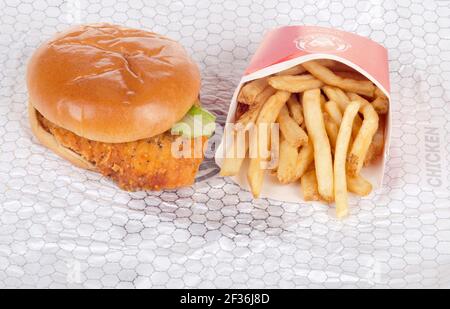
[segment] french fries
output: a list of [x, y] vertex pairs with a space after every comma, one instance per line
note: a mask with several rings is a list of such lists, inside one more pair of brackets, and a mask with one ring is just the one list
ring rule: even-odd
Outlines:
[[281, 132], [288, 143], [289, 142], [293, 147], [297, 148], [304, 145], [308, 142], [308, 137], [304, 130], [300, 127], [294, 119], [290, 117], [287, 107], [283, 106], [278, 116], [278, 124], [279, 122]]
[[[322, 89], [325, 93], [329, 99], [337, 103], [341, 112], [345, 111], [345, 110], [347, 106], [350, 102], [350, 100], [346, 93], [340, 89], [336, 87], [328, 86], [329, 85], [322, 87]], [[354, 124], [352, 128], [352, 138], [355, 138], [362, 124], [362, 119], [357, 115], [354, 120]]]
[[386, 99], [387, 99], [387, 96], [377, 87], [376, 86], [374, 93], [376, 98], [380, 97]]
[[344, 78], [340, 77], [335, 74], [331, 70], [326, 67], [321, 65], [314, 61], [309, 61], [302, 64], [305, 69], [318, 79], [329, 85], [336, 86], [347, 91], [349, 91], [372, 97], [374, 93], [375, 87], [370, 81], [360, 81], [352, 79]]
[[322, 94], [320, 94], [320, 104], [322, 109], [324, 109], [325, 104], [327, 101], [324, 95]]
[[348, 199], [347, 192], [346, 169], [346, 162], [347, 152], [351, 136], [353, 121], [360, 107], [360, 103], [357, 101], [352, 101], [347, 107], [344, 113], [340, 126], [336, 144], [334, 162], [334, 195], [336, 206], [336, 211], [337, 217], [344, 217], [348, 212]]
[[339, 108], [337, 103], [334, 101], [329, 101], [324, 104], [325, 110], [332, 119], [337, 125], [340, 125], [343, 116]]
[[[264, 174], [264, 170], [262, 167], [262, 161], [261, 152], [268, 149], [262, 149], [262, 147], [269, 147], [270, 143], [269, 136], [269, 132], [264, 132], [267, 134], [258, 134], [259, 140], [257, 141], [258, 149], [256, 156], [250, 159], [250, 162], [247, 174], [248, 183], [254, 196], [258, 197], [260, 193], [263, 181]], [[290, 93], [285, 91], [278, 91], [273, 95], [271, 96], [263, 106], [257, 119], [256, 124], [257, 128], [261, 128], [262, 126], [266, 126], [265, 130], [273, 123], [274, 123], [280, 111], [290, 97]]]
[[[264, 104], [268, 99], [268, 98], [272, 96], [276, 91], [275, 89], [269, 86], [267, 86], [262, 92], [258, 94], [254, 100], [253, 104], [256, 105], [260, 104]], [[250, 108], [252, 107], [251, 105]]]
[[264, 90], [264, 91], [257, 96], [255, 100], [255, 104], [249, 105], [249, 106], [248, 110], [235, 122], [240, 124], [244, 127], [243, 128], [247, 129], [248, 124], [253, 124], [255, 123], [261, 109], [263, 105], [268, 99], [271, 96], [276, 92], [276, 90], [269, 86]]
[[388, 102], [387, 98], [380, 97], [376, 97], [371, 103], [374, 108], [378, 114], [386, 114], [388, 111]]
[[309, 166], [313, 163], [314, 159], [314, 151], [311, 139], [309, 139], [307, 144], [303, 146], [300, 150], [298, 154], [297, 160], [295, 168], [295, 180], [299, 179], [307, 170]]
[[[221, 176], [235, 176], [240, 170], [245, 157], [249, 158], [247, 177], [250, 189], [254, 197], [260, 196], [266, 169], [271, 173], [280, 184], [300, 183], [304, 201], [323, 201], [327, 203], [335, 202], [337, 217], [344, 217], [348, 212], [348, 191], [360, 196], [367, 196], [372, 190], [372, 184], [361, 176], [361, 170], [381, 156], [384, 146], [384, 120], [389, 108], [389, 100], [385, 94], [368, 79], [348, 66], [334, 60], [322, 59], [307, 62], [272, 75], [245, 84], [240, 91], [238, 99], [241, 104], [239, 112], [240, 118], [235, 121], [237, 126], [233, 131], [234, 135], [221, 169]], [[271, 125], [278, 125], [282, 136], [278, 139], [271, 134]]]
[[384, 142], [384, 120], [380, 119], [377, 131], [374, 136], [370, 145], [364, 161], [364, 166], [368, 166], [369, 165], [373, 162], [379, 157], [380, 157], [383, 152], [385, 140]]
[[355, 93], [348, 92], [347, 95], [352, 101], [358, 101], [360, 104], [360, 109], [362, 110], [366, 105], [371, 104], [367, 100]]
[[[306, 72], [306, 71], [302, 66], [301, 64], [282, 71], [275, 74], [276, 75], [280, 76], [281, 75], [299, 75]], [[322, 59], [318, 60], [315, 60], [319, 63], [324, 66], [332, 68], [343, 68], [341, 64], [340, 63], [333, 60], [327, 59]]]
[[306, 91], [311, 89], [320, 88], [323, 84], [323, 82], [315, 78], [309, 74], [300, 75], [294, 76], [290, 75], [276, 76], [270, 77], [268, 80], [269, 84], [274, 88], [279, 90], [288, 91], [292, 93], [298, 93]]
[[347, 175], [347, 187], [348, 191], [349, 191], [360, 196], [367, 196], [372, 191], [372, 187], [371, 183], [363, 178], [359, 175], [355, 176], [351, 176]]
[[279, 155], [279, 164], [277, 170], [277, 177], [280, 183], [285, 184], [295, 181], [295, 169], [297, 161], [298, 155], [297, 147], [292, 146], [287, 140], [283, 139], [280, 144]]
[[348, 164], [347, 171], [351, 176], [356, 176], [360, 171], [363, 165], [367, 152], [372, 141], [372, 139], [378, 128], [378, 123], [379, 119], [378, 115], [371, 104], [366, 104], [368, 105], [363, 106], [361, 111], [364, 115], [364, 119], [361, 127], [353, 143], [350, 153], [348, 154], [347, 163]]
[[255, 123], [263, 104], [253, 104], [255, 105], [250, 105], [249, 109], [236, 121], [236, 124], [240, 124], [242, 126], [236, 126], [236, 130], [244, 129], [247, 128], [248, 124], [253, 124]]
[[298, 65], [293, 67], [277, 73], [275, 75], [279, 76], [286, 75], [299, 75], [306, 72], [306, 70], [300, 65]]
[[268, 85], [266, 77], [261, 79], [259, 79], [251, 81], [244, 85], [241, 90], [238, 96], [238, 102], [248, 104], [250, 105], [255, 103], [255, 100], [259, 94], [260, 94], [265, 90]]
[[232, 139], [231, 144], [227, 150], [226, 155], [222, 163], [220, 174], [222, 176], [232, 176], [237, 175], [245, 158], [248, 148], [248, 144], [245, 137], [245, 132], [232, 132]]
[[340, 63], [334, 60], [328, 59], [317, 59], [319, 60], [314, 60], [318, 63], [323, 66], [330, 68], [334, 68], [340, 64]]
[[335, 71], [334, 73], [339, 76], [343, 78], [347, 78], [356, 80], [361, 81], [367, 80], [367, 78], [365, 76], [358, 72], [354, 71]]
[[259, 158], [253, 158], [255, 159], [251, 159], [249, 165], [247, 175], [248, 182], [252, 193], [255, 198], [259, 197], [263, 181], [264, 173], [264, 169], [261, 168], [261, 159]]
[[350, 101], [345, 92], [338, 88], [332, 86], [326, 85], [322, 87], [322, 89], [328, 98], [338, 104], [341, 112], [344, 112], [347, 106], [350, 102]]
[[336, 144], [339, 128], [338, 124], [335, 123], [327, 113], [324, 113], [323, 115], [324, 119], [325, 127], [327, 134], [329, 138], [330, 144], [332, 148], [332, 151], [334, 151]]
[[302, 124], [303, 120], [303, 110], [301, 105], [297, 98], [297, 96], [296, 94], [292, 94], [287, 102], [287, 105], [290, 113], [293, 119], [300, 125]]
[[333, 171], [331, 149], [324, 123], [320, 102], [320, 89], [314, 89], [303, 92], [303, 105], [305, 122], [309, 135], [312, 140], [314, 151], [314, 159], [317, 177], [319, 195], [326, 201], [333, 201]]
[[362, 97], [354, 93], [348, 93], [347, 95], [353, 100], [359, 101], [361, 104], [361, 108], [370, 103], [378, 114], [386, 114], [388, 110], [388, 102], [387, 98], [381, 97], [376, 97], [376, 99], [371, 102], [368, 101]]
[[301, 178], [301, 186], [303, 194], [303, 199], [306, 201], [316, 201], [320, 200], [321, 197], [318, 190], [318, 184], [316, 176], [316, 173], [314, 169], [313, 169], [305, 173]]
[[350, 67], [345, 64], [334, 60], [328, 59], [318, 59], [314, 61], [328, 68], [337, 74], [338, 73], [342, 73], [340, 72], [346, 73], [348, 72], [353, 73], [354, 70]]

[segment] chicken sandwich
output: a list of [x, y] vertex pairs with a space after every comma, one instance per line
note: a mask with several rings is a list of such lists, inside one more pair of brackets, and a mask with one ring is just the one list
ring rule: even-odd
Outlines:
[[[198, 156], [174, 156], [173, 143], [181, 137], [190, 148], [199, 142], [202, 148], [213, 130], [214, 116], [202, 109], [199, 102], [200, 80], [199, 69], [180, 44], [173, 40], [155, 33], [107, 24], [79, 25], [57, 35], [39, 47], [28, 64], [27, 80], [29, 96], [29, 117], [32, 131], [41, 143], [59, 155], [79, 167], [99, 172], [115, 181], [121, 188], [134, 191], [144, 189], [157, 190], [192, 185], [204, 154]], [[191, 130], [195, 119], [201, 119], [201, 130]]]

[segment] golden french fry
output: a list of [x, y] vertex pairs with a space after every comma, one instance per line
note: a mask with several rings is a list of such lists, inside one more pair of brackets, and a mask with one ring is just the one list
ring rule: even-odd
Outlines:
[[269, 86], [260, 94], [259, 94], [255, 100], [255, 104], [249, 105], [249, 107], [247, 111], [238, 119], [236, 123], [240, 123], [245, 129], [249, 123], [255, 123], [261, 109], [263, 105], [268, 99], [271, 96], [276, 92], [276, 90]]
[[[370, 105], [371, 103], [364, 98], [360, 96], [357, 94], [349, 92], [347, 95], [350, 99], [354, 101], [358, 101], [360, 104], [360, 110], [361, 112], [366, 105]], [[358, 133], [360, 128], [361, 128], [362, 122], [360, 117], [358, 115], [355, 119], [354, 125], [352, 133], [352, 137], [356, 139], [357, 133]]]
[[356, 101], [352, 101], [347, 107], [344, 113], [340, 127], [336, 143], [334, 162], [334, 196], [336, 204], [336, 211], [337, 217], [342, 217], [348, 214], [348, 201], [346, 177], [346, 162], [347, 152], [351, 136], [353, 122], [355, 117], [357, 114], [360, 107], [360, 103]]
[[265, 90], [268, 85], [267, 80], [267, 78], [259, 78], [261, 79], [254, 80], [249, 82], [242, 87], [238, 96], [238, 102], [248, 104], [250, 105], [255, 103], [255, 100], [259, 94], [260, 94]]
[[308, 90], [303, 93], [303, 105], [305, 122], [309, 136], [312, 140], [314, 151], [314, 159], [317, 176], [318, 186], [318, 190], [323, 199], [327, 201], [333, 201], [333, 171], [331, 149], [329, 140], [326, 131], [320, 103], [320, 89], [314, 89], [312, 90]]
[[268, 79], [269, 84], [274, 88], [280, 90], [287, 91], [295, 93], [303, 92], [310, 89], [320, 88], [324, 84], [320, 81], [309, 74], [305, 74], [303, 75], [298, 75], [294, 76], [290, 75], [277, 76], [273, 76]]
[[290, 113], [292, 117], [299, 125], [302, 124], [303, 120], [303, 113], [302, 106], [298, 100], [296, 94], [291, 94], [291, 95], [288, 101], [287, 100], [287, 105]]
[[[274, 135], [269, 136], [271, 137], [269, 146], [270, 150], [269, 156], [270, 162], [268, 159], [265, 163], [265, 164], [264, 168], [270, 170], [277, 170], [279, 165], [280, 157], [280, 148], [282, 136], [280, 135], [276, 136]], [[272, 132], [273, 128], [271, 128], [267, 131], [271, 134], [272, 134]], [[276, 138], [273, 141], [272, 138]]]
[[366, 157], [364, 161], [364, 166], [370, 165], [373, 162], [383, 153], [384, 145], [384, 119], [380, 117], [379, 125], [377, 131], [374, 136], [368, 150]]
[[[267, 86], [260, 94], [256, 96], [255, 100], [253, 105], [262, 104], [264, 104], [276, 91], [273, 87]], [[251, 110], [251, 105], [250, 108]]]
[[322, 89], [328, 98], [328, 99], [333, 101], [337, 103], [339, 106], [341, 113], [345, 111], [345, 109], [350, 102], [350, 100], [345, 93], [345, 92], [340, 89], [341, 88], [326, 85], [322, 87]]
[[279, 76], [286, 75], [299, 75], [307, 71], [300, 65], [297, 65], [293, 67], [282, 71], [275, 74], [275, 75]]
[[237, 122], [249, 109], [250, 105], [249, 105], [242, 103], [237, 102], [237, 106], [236, 106], [234, 118], [234, 122]]
[[298, 154], [297, 160], [295, 168], [295, 180], [299, 179], [307, 170], [309, 166], [310, 167], [314, 160], [314, 151], [311, 139], [308, 139], [308, 143], [302, 147], [301, 148]]
[[378, 114], [386, 114], [388, 111], [388, 104], [389, 106], [388, 99], [386, 98], [380, 97], [376, 97], [371, 103], [374, 108]]
[[363, 122], [360, 116], [358, 115], [357, 115], [354, 120], [353, 126], [352, 129], [352, 138], [355, 139], [357, 135], [358, 134]]
[[321, 108], [324, 109], [325, 104], [327, 100], [326, 99], [324, 95], [322, 94], [320, 94], [320, 100]]
[[321, 65], [314, 61], [309, 61], [302, 64], [302, 65], [307, 71], [320, 80], [329, 85], [336, 86], [342, 89], [372, 97], [375, 89], [375, 87], [371, 81], [359, 81], [338, 76], [332, 71], [326, 67]]
[[367, 100], [360, 96], [354, 93], [347, 93], [347, 94], [351, 100], [356, 100], [360, 102], [362, 107], [368, 104], [372, 104], [375, 110], [378, 114], [386, 114], [388, 110], [388, 99], [384, 97], [376, 97], [371, 103]]
[[297, 148], [291, 145], [288, 141], [283, 139], [280, 144], [279, 162], [277, 170], [277, 177], [280, 183], [286, 184], [295, 181], [295, 169], [298, 155]]
[[360, 110], [362, 110], [366, 105], [370, 104], [370, 102], [362, 97], [355, 93], [349, 92], [347, 92], [347, 96], [353, 101], [358, 101], [360, 104]]
[[336, 60], [326, 59], [316, 59], [318, 60], [313, 60], [315, 61], [321, 65], [327, 67], [331, 69], [335, 67], [340, 62], [334, 61]]
[[[263, 181], [264, 173], [264, 169], [261, 168], [262, 160], [261, 153], [263, 149], [259, 149], [262, 147], [270, 147], [269, 133], [265, 134], [258, 134], [259, 140], [252, 142], [257, 142], [258, 146], [258, 150], [255, 157], [250, 158], [249, 169], [248, 167], [247, 176], [248, 182], [254, 197], [258, 197], [260, 193]], [[280, 111], [290, 97], [290, 93], [285, 91], [278, 91], [273, 95], [271, 96], [263, 106], [256, 121], [256, 125], [259, 131], [262, 124], [263, 124], [269, 128], [272, 123], [274, 123]]]
[[301, 187], [303, 194], [303, 199], [306, 201], [316, 201], [320, 200], [321, 197], [318, 190], [318, 182], [316, 177], [316, 173], [314, 169], [311, 170], [304, 174], [301, 178]]
[[[295, 66], [277, 73], [274, 75], [299, 75], [306, 72], [306, 71], [302, 66], [301, 64]], [[340, 67], [340, 63], [336, 61], [328, 59], [322, 59], [318, 60], [315, 60], [319, 63], [324, 66], [332, 68], [336, 67]]]
[[230, 133], [233, 134], [232, 138], [232, 142], [226, 151], [226, 155], [222, 163], [220, 174], [222, 176], [234, 176], [238, 174], [246, 155], [248, 148], [248, 143], [246, 140], [246, 131], [237, 132], [235, 131]]
[[[330, 100], [335, 101], [339, 106], [341, 113], [345, 111], [346, 108], [350, 102], [350, 100], [346, 93], [340, 89], [336, 87], [328, 86], [323, 86], [322, 89]], [[362, 120], [358, 114], [354, 119], [354, 123], [352, 129], [352, 138], [355, 138], [362, 124]]]
[[359, 81], [363, 81], [368, 79], [363, 75], [360, 73], [356, 71], [338, 71], [334, 70], [333, 72], [337, 75], [343, 78], [347, 78], [352, 79]]
[[379, 119], [378, 115], [371, 104], [366, 104], [368, 105], [363, 106], [361, 112], [363, 113], [364, 119], [361, 127], [352, 145], [350, 153], [348, 154], [347, 163], [347, 172], [352, 176], [358, 175], [362, 167], [369, 147], [372, 141], [373, 137], [377, 130], [378, 126]]
[[382, 90], [377, 87], [376, 87], [374, 92], [375, 96], [376, 97], [378, 98], [379, 97], [387, 99], [387, 97], [383, 92]]
[[283, 83], [292, 82], [296, 82], [308, 80], [312, 80], [316, 79], [314, 76], [308, 73], [304, 74], [296, 75], [287, 75], [277, 76], [277, 75], [269, 77], [268, 79], [269, 85], [272, 81], [272, 83], [278, 83], [276, 82]]
[[259, 197], [263, 181], [264, 175], [264, 171], [261, 167], [261, 159], [258, 158], [250, 159], [247, 175], [248, 182], [252, 193], [255, 198]]
[[[263, 105], [267, 100], [275, 91], [271, 86], [267, 86], [265, 90], [256, 97], [255, 104], [250, 105], [247, 111], [237, 120], [234, 133], [233, 131], [232, 143], [226, 153], [220, 172], [221, 176], [232, 176], [237, 175], [245, 158], [249, 146], [246, 140], [246, 132], [249, 128], [248, 126], [255, 123]], [[239, 152], [244, 152], [243, 154]]]
[[290, 117], [287, 107], [283, 106], [278, 116], [278, 124], [279, 122], [281, 132], [283, 136], [292, 146], [297, 148], [304, 145], [308, 142], [308, 137], [304, 130], [298, 125], [294, 119]]
[[372, 187], [371, 183], [359, 175], [355, 176], [351, 176], [347, 175], [347, 187], [348, 191], [349, 191], [360, 196], [364, 196], [368, 195], [372, 191]]
[[258, 116], [263, 105], [264, 104], [253, 104], [255, 105], [251, 105], [249, 109], [236, 121], [236, 124], [241, 124], [242, 126], [241, 127], [237, 126], [235, 127], [240, 129], [242, 128], [246, 128], [248, 124], [255, 123]]
[[326, 113], [323, 114], [324, 118], [325, 127], [329, 140], [333, 154], [336, 146], [336, 142], [338, 134], [339, 129], [338, 125], [331, 119], [331, 117]]
[[355, 72], [357, 73], [354, 69], [341, 62], [329, 59], [320, 59], [316, 60], [313, 60], [320, 64], [328, 68], [334, 72], [339, 73], [347, 73], [347, 72], [351, 73]]
[[339, 126], [342, 120], [342, 114], [337, 103], [335, 101], [329, 100], [331, 101], [326, 102], [324, 106], [325, 110], [334, 122]]

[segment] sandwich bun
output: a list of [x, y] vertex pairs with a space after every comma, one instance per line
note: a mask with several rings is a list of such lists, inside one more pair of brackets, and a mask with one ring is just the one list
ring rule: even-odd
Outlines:
[[57, 154], [70, 162], [74, 165], [78, 167], [90, 170], [96, 171], [95, 166], [78, 154], [67, 148], [61, 145], [55, 138], [55, 137], [44, 129], [39, 122], [37, 112], [30, 102], [28, 105], [28, 113], [30, 125], [32, 131], [41, 144], [48, 148]]
[[200, 74], [197, 66], [179, 43], [155, 33], [108, 24], [92, 24], [76, 26], [59, 34], [39, 47], [28, 64], [27, 79], [30, 107], [30, 122], [34, 132], [42, 142], [76, 165], [84, 164], [66, 151], [53, 149], [53, 140], [36, 128], [36, 110], [49, 121], [84, 138], [105, 143], [118, 143], [134, 141], [158, 135], [168, 130], [187, 113], [197, 99], [200, 91]]

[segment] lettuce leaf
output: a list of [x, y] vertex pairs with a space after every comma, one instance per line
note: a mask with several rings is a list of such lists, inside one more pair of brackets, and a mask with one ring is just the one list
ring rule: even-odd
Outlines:
[[192, 106], [185, 116], [179, 122], [175, 123], [171, 129], [171, 133], [175, 135], [181, 135], [187, 138], [193, 138], [201, 136], [210, 136], [214, 133], [215, 129], [215, 121], [216, 117], [212, 114], [206, 110], [198, 106]]

